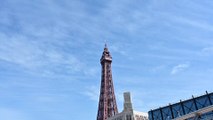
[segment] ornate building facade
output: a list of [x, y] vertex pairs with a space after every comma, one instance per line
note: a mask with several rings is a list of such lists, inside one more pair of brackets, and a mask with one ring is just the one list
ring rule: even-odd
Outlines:
[[110, 120], [148, 120], [148, 113], [141, 112], [137, 111], [134, 111], [132, 105], [130, 94], [129, 92], [125, 92], [124, 95], [124, 106], [123, 106], [124, 108], [122, 112], [117, 114], [116, 115], [109, 118], [107, 119]]

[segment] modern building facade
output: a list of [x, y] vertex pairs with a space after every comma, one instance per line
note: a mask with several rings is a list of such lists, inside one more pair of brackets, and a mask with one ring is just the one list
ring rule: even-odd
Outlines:
[[106, 120], [148, 120], [148, 114], [143, 112], [134, 111], [132, 105], [130, 94], [129, 92], [125, 92], [124, 95], [124, 108], [122, 112], [117, 114], [116, 115], [109, 118]]
[[155, 109], [148, 112], [149, 116], [149, 120], [213, 120], [213, 93], [208, 93], [206, 90], [206, 94], [201, 96], [196, 97], [192, 96], [192, 98], [187, 100], [181, 101], [180, 99], [180, 102], [174, 104], [170, 104], [166, 106]]
[[113, 82], [112, 75], [111, 62], [112, 64], [112, 58], [106, 44], [101, 58], [100, 61], [102, 67], [101, 80], [100, 94], [99, 99], [98, 111], [97, 116], [97, 120], [107, 120], [107, 118], [111, 117], [118, 113], [117, 107], [116, 100], [114, 92]]

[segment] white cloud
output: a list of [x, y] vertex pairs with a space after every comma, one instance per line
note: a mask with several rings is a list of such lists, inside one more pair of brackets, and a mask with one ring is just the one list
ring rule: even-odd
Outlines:
[[201, 55], [210, 56], [208, 55], [213, 55], [213, 47], [206, 47], [202, 49], [201, 54]]
[[[85, 70], [82, 62], [75, 56], [76, 55], [70, 54], [57, 48], [57, 45], [52, 45], [52, 43], [47, 43], [46, 43], [42, 41], [38, 41], [28, 40], [31, 39], [23, 35], [19, 35], [9, 36], [5, 34], [1, 33], [0, 34], [0, 60], [2, 60], [10, 63], [15, 64], [26, 69], [27, 71], [31, 71], [41, 73], [48, 73], [49, 75], [56, 72], [59, 73], [64, 70], [61, 69], [66, 69], [66, 72], [71, 73], [80, 72], [78, 71]], [[54, 40], [53, 44], [58, 44]]]
[[174, 16], [170, 15], [172, 16], [172, 20], [174, 20], [178, 22], [190, 25], [194, 27], [200, 28], [206, 30], [213, 31], [213, 25], [208, 23], [205, 21], [200, 21], [192, 19], [186, 18], [187, 17], [178, 16]]
[[21, 65], [28, 68], [37, 66], [39, 63], [40, 65], [39, 60], [36, 61], [32, 59], [36, 59], [38, 54], [41, 54], [41, 51], [36, 47], [37, 46], [32, 44], [34, 43], [29, 42], [26, 37], [19, 35], [11, 37], [7, 36], [4, 34], [0, 34], [0, 59], [6, 61]]
[[90, 98], [89, 99], [94, 101], [97, 102], [99, 101], [99, 89], [101, 89], [97, 86], [90, 86], [92, 87], [88, 87], [85, 92], [82, 93]]
[[129, 48], [130, 45], [128, 43], [124, 43], [120, 42], [121, 43], [116, 42], [118, 43], [115, 43], [109, 46], [110, 51], [115, 52], [113, 53], [117, 53], [124, 56], [128, 56], [130, 54], [126, 51], [129, 51], [125, 48]]
[[96, 76], [99, 72], [99, 68], [95, 67], [91, 68], [86, 69], [88, 70], [84, 70], [84, 74], [90, 76]]
[[186, 64], [180, 64], [176, 66], [174, 66], [171, 72], [172, 75], [176, 74], [186, 69], [190, 66], [187, 62]]
[[28, 115], [24, 114], [24, 113], [14, 109], [2, 108], [0, 108], [0, 119], [3, 120], [31, 120]]
[[159, 72], [166, 68], [166, 65], [158, 65], [160, 66], [156, 66], [150, 69], [152, 70], [149, 71], [154, 72]]

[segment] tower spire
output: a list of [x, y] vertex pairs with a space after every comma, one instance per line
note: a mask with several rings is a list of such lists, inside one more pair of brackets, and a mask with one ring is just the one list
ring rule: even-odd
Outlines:
[[105, 40], [105, 48], [107, 48], [107, 40]]
[[101, 84], [100, 92], [99, 101], [98, 109], [97, 120], [107, 120], [107, 118], [108, 118], [115, 115], [117, 113], [118, 113], [116, 101], [114, 91], [112, 76], [112, 72], [111, 68], [112, 58], [105, 43], [105, 47], [101, 58], [100, 61], [102, 67]]

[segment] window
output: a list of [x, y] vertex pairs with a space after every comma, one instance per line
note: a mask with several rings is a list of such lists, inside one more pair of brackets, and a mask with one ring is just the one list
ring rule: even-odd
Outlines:
[[131, 117], [131, 115], [126, 115], [126, 120], [132, 120]]

